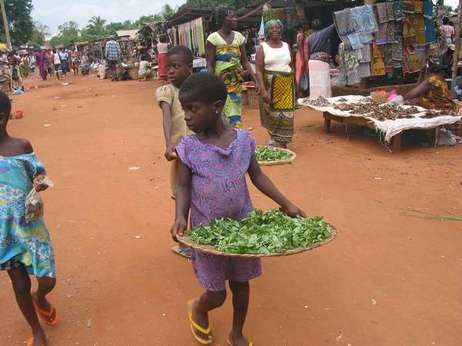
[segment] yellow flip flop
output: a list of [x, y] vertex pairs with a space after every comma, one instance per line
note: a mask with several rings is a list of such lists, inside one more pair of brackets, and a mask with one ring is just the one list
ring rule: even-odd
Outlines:
[[[207, 328], [205, 328], [196, 323], [193, 319], [192, 313], [193, 311], [193, 306], [194, 300], [189, 300], [188, 303], [188, 316], [190, 323], [191, 330], [192, 334], [196, 341], [203, 345], [210, 345], [213, 341], [213, 340], [211, 333], [212, 331], [210, 323]], [[197, 331], [205, 335], [207, 335], [207, 339], [206, 339], [202, 337], [197, 334]]]

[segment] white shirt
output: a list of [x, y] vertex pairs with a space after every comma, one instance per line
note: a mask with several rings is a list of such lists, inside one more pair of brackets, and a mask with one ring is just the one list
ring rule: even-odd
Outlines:
[[289, 73], [293, 71], [290, 65], [292, 59], [290, 50], [289, 46], [286, 42], [282, 42], [282, 47], [278, 48], [273, 48], [269, 46], [266, 42], [261, 44], [264, 54], [265, 70], [277, 72]]
[[54, 65], [58, 65], [62, 63], [61, 62], [60, 58], [59, 53], [54, 53]]
[[168, 51], [168, 44], [166, 43], [158, 43], [157, 46], [158, 53], [167, 53]]
[[66, 60], [67, 62], [68, 58], [68, 54], [66, 52], [63, 52], [59, 53], [59, 54], [62, 60]]

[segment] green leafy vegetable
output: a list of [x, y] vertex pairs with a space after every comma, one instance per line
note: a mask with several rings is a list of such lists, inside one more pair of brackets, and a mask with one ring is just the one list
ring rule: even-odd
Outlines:
[[213, 247], [220, 252], [240, 254], [270, 254], [283, 253], [292, 249], [305, 248], [329, 238], [331, 235], [330, 228], [326, 222], [321, 217], [301, 218], [292, 218], [278, 210], [263, 211], [259, 210], [254, 210], [248, 217], [240, 221], [228, 219], [221, 219], [213, 222], [208, 226], [200, 226], [192, 230], [189, 234], [189, 238], [195, 243], [199, 245], [207, 245]]
[[275, 161], [291, 159], [293, 155], [286, 151], [271, 147], [267, 146], [259, 146], [256, 150], [256, 157], [257, 161], [261, 162], [264, 161]]

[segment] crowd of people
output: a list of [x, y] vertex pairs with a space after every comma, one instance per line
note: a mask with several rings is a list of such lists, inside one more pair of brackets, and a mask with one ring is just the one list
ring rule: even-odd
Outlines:
[[76, 50], [72, 50], [62, 48], [58, 49], [41, 49], [36, 51], [34, 55], [35, 59], [35, 64], [43, 81], [54, 77], [59, 80], [65, 77], [67, 73], [73, 73], [78, 76], [81, 62], [80, 53]]

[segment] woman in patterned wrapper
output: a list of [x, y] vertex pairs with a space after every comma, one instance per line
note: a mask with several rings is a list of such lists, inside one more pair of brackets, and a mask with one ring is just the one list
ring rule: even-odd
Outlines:
[[233, 126], [240, 128], [242, 120], [242, 88], [243, 76], [246, 72], [250, 73], [253, 79], [256, 80], [252, 69], [247, 57], [245, 46], [245, 37], [239, 32], [234, 30], [237, 28], [237, 20], [235, 12], [231, 10], [219, 9], [217, 16], [217, 22], [221, 26], [219, 30], [211, 34], [207, 39], [207, 68], [209, 73], [214, 74], [224, 81], [227, 88], [228, 95], [224, 110], [224, 114]]
[[[46, 324], [54, 326], [57, 322], [57, 312], [47, 299], [47, 295], [54, 289], [56, 281], [56, 274], [53, 250], [49, 234], [43, 219], [37, 215], [33, 220], [26, 220], [25, 213], [25, 203], [26, 197], [31, 190], [42, 191], [49, 187], [42, 182], [46, 173], [44, 167], [37, 159], [29, 142], [22, 139], [10, 137], [6, 129], [11, 109], [11, 103], [7, 95], [0, 91], [0, 238], [0, 270], [6, 270], [12, 283], [17, 303], [23, 315], [31, 327], [33, 336], [27, 341], [27, 346], [42, 346], [47, 344], [47, 338], [38, 320], [39, 316]], [[39, 284], [37, 290], [31, 295], [31, 282], [29, 275], [35, 275]]]
[[[252, 182], [260, 191], [273, 200], [290, 216], [305, 216], [304, 212], [288, 200], [262, 171], [255, 158], [256, 143], [254, 138], [250, 133], [232, 127], [224, 118], [222, 114], [227, 96], [227, 90], [224, 82], [209, 73], [201, 73], [189, 77], [182, 85], [180, 91], [180, 101], [185, 112], [185, 119], [188, 126], [196, 134], [184, 137], [176, 148], [179, 160], [179, 168], [176, 198], [176, 217], [171, 232], [174, 239], [183, 234], [187, 228], [188, 215], [191, 210], [191, 226], [207, 225], [216, 219], [225, 218], [240, 220], [248, 216], [253, 209], [245, 177], [248, 173]], [[199, 297], [188, 302], [191, 330], [195, 339], [202, 344], [211, 344], [213, 340], [209, 315], [210, 311], [223, 305], [226, 298], [226, 280], [233, 294], [234, 319], [227, 343], [233, 346], [248, 346], [252, 345], [242, 333], [248, 309], [250, 288], [249, 281], [261, 275], [261, 264], [259, 258], [240, 258], [207, 254], [193, 249], [192, 260], [195, 273], [205, 292]]]
[[265, 25], [265, 32], [267, 41], [262, 43], [258, 49], [256, 57], [257, 63], [257, 78], [260, 91], [260, 114], [262, 126], [266, 128], [271, 138], [269, 145], [273, 146], [286, 148], [288, 144], [292, 141], [294, 133], [295, 88], [293, 69], [293, 61], [289, 45], [281, 40], [282, 37], [283, 25], [280, 20], [270, 20]]
[[431, 109], [447, 111], [458, 112], [459, 108], [457, 104], [452, 100], [452, 95], [442, 73], [441, 65], [434, 63], [430, 63], [421, 72], [420, 78], [416, 87], [411, 90], [404, 96], [403, 101], [407, 103], [415, 104], [428, 109]]

